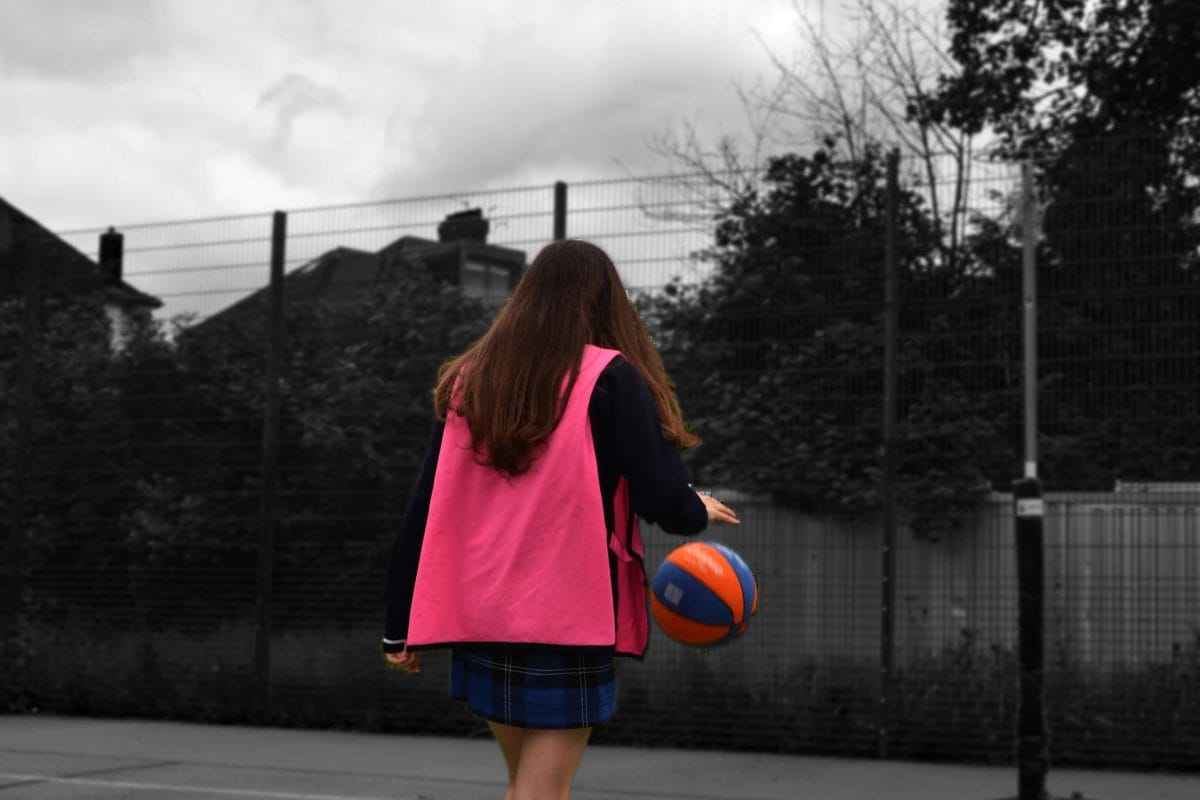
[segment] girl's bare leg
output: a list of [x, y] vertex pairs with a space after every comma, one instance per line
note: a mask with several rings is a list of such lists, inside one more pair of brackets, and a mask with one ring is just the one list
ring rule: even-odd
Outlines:
[[526, 729], [490, 722], [490, 726], [503, 753], [509, 773], [509, 788], [505, 800], [569, 800], [570, 789], [591, 733], [591, 728], [559, 729]]
[[504, 800], [514, 800], [514, 791], [520, 758], [525, 729], [489, 721], [489, 725], [499, 745], [506, 763], [509, 779], [508, 791]]

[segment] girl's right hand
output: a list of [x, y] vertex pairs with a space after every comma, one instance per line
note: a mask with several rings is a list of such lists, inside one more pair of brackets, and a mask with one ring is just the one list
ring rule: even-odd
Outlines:
[[385, 653], [384, 656], [390, 667], [412, 674], [420, 673], [420, 652], [411, 652], [407, 650], [396, 653]]
[[720, 501], [708, 494], [698, 494], [699, 497], [706, 507], [709, 520], [714, 522], [735, 525], [740, 524], [740, 521], [734, 511]]

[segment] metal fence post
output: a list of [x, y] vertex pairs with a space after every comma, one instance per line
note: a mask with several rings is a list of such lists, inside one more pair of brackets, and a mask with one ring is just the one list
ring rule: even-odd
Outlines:
[[1033, 188], [1032, 164], [1027, 161], [1022, 164], [1021, 208], [1023, 246], [1022, 261], [1023, 333], [1024, 476], [1014, 483], [1016, 552], [1018, 580], [1018, 633], [1019, 699], [1015, 747], [1018, 772], [1018, 800], [1043, 800], [1046, 796], [1046, 779], [1049, 765], [1047, 728], [1044, 710], [1044, 641], [1043, 618], [1044, 595], [1043, 506], [1042, 489], [1037, 470], [1037, 355], [1036, 250], [1038, 221]]
[[888, 154], [887, 167], [885, 236], [885, 296], [882, 430], [883, 460], [881, 496], [882, 510], [880, 638], [880, 708], [878, 753], [880, 758], [887, 758], [893, 714], [893, 691], [894, 665], [896, 508], [895, 498], [897, 399], [898, 288], [897, 205], [899, 152], [895, 149]]
[[43, 250], [30, 238], [25, 240], [28, 246], [17, 251], [23, 253], [21, 342], [17, 368], [18, 372], [14, 402], [14, 417], [15, 425], [12, 492], [8, 505], [8, 534], [4, 543], [4, 562], [7, 567], [3, 572], [4, 629], [0, 634], [0, 645], [3, 649], [0, 667], [4, 670], [9, 688], [9, 697], [0, 697], [5, 703], [18, 703], [26, 690], [27, 651], [23, 642], [25, 604], [25, 510], [32, 441], [35, 353], [40, 311], [39, 274]]
[[272, 236], [267, 315], [268, 329], [268, 358], [264, 394], [264, 417], [260, 511], [260, 533], [256, 598], [255, 687], [256, 715], [261, 721], [268, 713], [270, 696], [270, 661], [273, 626], [274, 557], [278, 514], [277, 487], [281, 416], [281, 382], [283, 367], [284, 332], [283, 315], [284, 290], [283, 285], [286, 237], [286, 213], [277, 210], [273, 216]]
[[554, 240], [562, 240], [566, 238], [567, 207], [567, 184], [562, 181], [557, 181], [554, 186], [553, 236]]

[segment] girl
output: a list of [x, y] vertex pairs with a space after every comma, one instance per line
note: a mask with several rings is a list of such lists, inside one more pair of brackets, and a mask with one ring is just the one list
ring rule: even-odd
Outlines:
[[420, 649], [451, 647], [451, 693], [488, 721], [509, 768], [508, 800], [566, 799], [593, 725], [611, 717], [615, 707], [614, 655], [642, 657], [648, 636], [643, 551], [636, 516], [675, 534], [698, 534], [710, 520], [737, 525], [736, 513], [717, 500], [691, 490], [678, 448], [697, 446], [700, 440], [685, 426], [678, 400], [655, 347], [608, 256], [595, 245], [567, 239], [541, 250], [484, 337], [441, 369], [433, 397], [438, 423], [395, 545], [388, 572], [384, 651], [390, 663], [413, 674], [419, 671]]

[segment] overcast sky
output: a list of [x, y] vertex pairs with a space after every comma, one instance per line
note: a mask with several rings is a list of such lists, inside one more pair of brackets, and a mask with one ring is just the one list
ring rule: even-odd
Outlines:
[[[623, 169], [661, 172], [670, 165], [647, 147], [647, 140], [688, 118], [715, 135], [741, 131], [745, 118], [734, 87], [772, 74], [768, 50], [786, 54], [794, 51], [796, 14], [790, 0], [141, 0], [0, 0], [0, 195], [53, 230], [261, 211], [624, 175]], [[822, 0], [797, 0], [816, 17]]]

